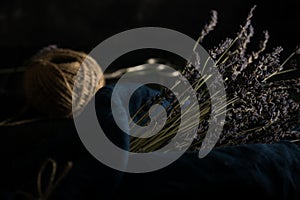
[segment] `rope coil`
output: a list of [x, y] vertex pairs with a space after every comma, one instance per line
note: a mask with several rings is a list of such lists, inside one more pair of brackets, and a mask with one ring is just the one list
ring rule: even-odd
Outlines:
[[[104, 86], [105, 82], [102, 70], [94, 59], [83, 52], [79, 52], [68, 49], [53, 48], [41, 52], [33, 57], [29, 63], [29, 65], [24, 75], [24, 90], [28, 103], [35, 109], [41, 113], [51, 117], [65, 117], [70, 118], [73, 116], [72, 109], [72, 97], [73, 91], [75, 98], [73, 108], [74, 115], [77, 115], [91, 99], [98, 89]], [[75, 80], [74, 80], [79, 70], [81, 70], [80, 77], [77, 77], [77, 81], [81, 81], [80, 88], [73, 88]]]

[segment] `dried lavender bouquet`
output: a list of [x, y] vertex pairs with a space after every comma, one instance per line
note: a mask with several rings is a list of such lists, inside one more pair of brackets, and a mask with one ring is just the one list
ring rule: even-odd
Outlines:
[[[257, 49], [253, 50], [248, 48], [254, 31], [251, 21], [255, 5], [250, 11], [245, 23], [241, 28], [234, 39], [228, 38], [223, 41], [212, 49], [209, 52], [223, 78], [226, 94], [226, 101], [218, 105], [218, 109], [219, 113], [226, 112], [226, 120], [220, 137], [216, 146], [223, 146], [254, 143], [273, 143], [282, 140], [295, 140], [300, 139], [300, 133], [294, 130], [300, 123], [300, 119], [299, 103], [292, 98], [291, 91], [295, 94], [300, 92], [300, 78], [294, 78], [286, 80], [271, 80], [276, 75], [296, 70], [297, 66], [293, 64], [293, 59], [295, 54], [299, 53], [299, 50], [295, 50], [289, 57], [282, 62], [280, 60], [280, 53], [284, 50], [280, 47], [274, 48], [272, 52], [265, 53], [269, 37], [269, 33], [265, 30], [263, 40], [257, 45]], [[209, 127], [208, 119], [211, 114], [211, 104], [209, 92], [205, 83], [207, 79], [212, 78], [207, 74], [200, 74], [198, 69], [206, 66], [200, 66], [199, 55], [194, 50], [194, 55], [182, 71], [182, 75], [187, 79], [197, 93], [198, 102], [200, 106], [201, 115], [197, 129], [197, 135], [190, 149], [199, 149]], [[146, 140], [142, 139], [132, 138], [131, 150], [138, 152], [146, 152], [155, 150], [166, 144], [176, 133], [180, 119], [180, 111], [174, 95], [166, 88], [162, 94], [151, 99], [150, 103], [159, 103], [165, 100], [171, 101], [172, 108], [165, 126], [158, 135]], [[211, 20], [203, 29], [197, 42], [201, 43], [207, 34], [213, 30], [217, 23], [217, 12], [212, 10]], [[187, 130], [193, 129], [193, 124], [185, 124]], [[184, 144], [178, 144], [178, 148], [184, 146]], [[139, 110], [145, 112], [146, 107]]]

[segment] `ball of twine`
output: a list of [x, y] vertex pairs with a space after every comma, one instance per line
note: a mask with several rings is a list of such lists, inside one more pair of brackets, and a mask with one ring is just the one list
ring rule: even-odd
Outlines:
[[[103, 87], [105, 83], [104, 77], [101, 69], [95, 60], [87, 54], [67, 49], [54, 48], [49, 50], [43, 51], [38, 54], [31, 59], [28, 67], [24, 75], [24, 91], [29, 104], [39, 112], [48, 116], [55, 117], [64, 117], [71, 118], [73, 114], [78, 115], [80, 112], [90, 100], [99, 88]], [[80, 84], [76, 84], [77, 88], [73, 88], [75, 81], [80, 81]], [[72, 106], [72, 95], [74, 97]]]

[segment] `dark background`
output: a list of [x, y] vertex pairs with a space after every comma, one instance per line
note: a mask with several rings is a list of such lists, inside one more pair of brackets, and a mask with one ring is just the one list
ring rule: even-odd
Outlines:
[[190, 36], [196, 39], [204, 25], [209, 19], [211, 9], [217, 10], [219, 15], [219, 22], [215, 31], [206, 38], [204, 45], [207, 48], [217, 44], [221, 40], [229, 36], [233, 37], [245, 20], [251, 7], [256, 4], [257, 8], [254, 13], [253, 23], [256, 34], [256, 39], [262, 37], [262, 30], [269, 30], [270, 36], [270, 48], [280, 45], [283, 46], [286, 53], [290, 53], [298, 45], [300, 33], [299, 24], [300, 7], [296, 1], [285, 0], [283, 1], [256, 1], [228, 0], [224, 1], [216, 0], [96, 0], [63, 0], [40, 1], [38, 0], [5, 0], [0, 2], [0, 38], [1, 68], [13, 67], [20, 65], [33, 54], [42, 47], [52, 44], [56, 44], [60, 47], [70, 48], [88, 52], [95, 46], [106, 38], [122, 31], [137, 27], [150, 26], [156, 26], [174, 29]]
[[[257, 5], [252, 22], [255, 30], [254, 43], [262, 38], [264, 29], [269, 31], [270, 37], [267, 52], [277, 46], [283, 46], [282, 60], [288, 56], [299, 43], [300, 27], [300, 7], [296, 1], [287, 0], [281, 1], [274, 1], [212, 0], [119, 0], [53, 0], [49, 1], [31, 0], [1, 0], [0, 5], [0, 53], [1, 57], [0, 70], [0, 94], [1, 112], [0, 116], [15, 112], [19, 109], [17, 105], [23, 104], [22, 91], [22, 73], [3, 73], [3, 69], [11, 69], [15, 70], [39, 50], [46, 46], [55, 44], [61, 47], [88, 52], [105, 39], [117, 33], [133, 28], [148, 26], [155, 26], [168, 28], [176, 30], [196, 39], [204, 26], [210, 18], [210, 10], [218, 10], [218, 24], [215, 30], [205, 38], [203, 45], [207, 50], [227, 37], [234, 38], [240, 27], [244, 22], [252, 6]], [[143, 50], [143, 53], [132, 54], [119, 62], [113, 63], [119, 68], [142, 64], [147, 57], [167, 56], [158, 50], [155, 55]]]

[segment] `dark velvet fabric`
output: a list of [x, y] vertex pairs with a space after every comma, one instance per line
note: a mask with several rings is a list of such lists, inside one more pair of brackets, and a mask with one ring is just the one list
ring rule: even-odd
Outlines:
[[215, 148], [209, 155], [202, 159], [198, 159], [198, 154], [194, 152], [187, 152], [179, 159], [167, 167], [154, 172], [143, 174], [126, 174], [123, 179], [121, 196], [126, 196], [134, 194], [138, 196], [145, 196], [146, 199], [154, 199], [160, 197], [173, 197], [182, 198], [191, 197], [215, 199], [219, 197], [222, 199], [300, 199], [300, 150], [297, 146], [289, 142], [280, 142], [280, 143], [269, 145], [258, 144], [237, 146], [235, 147]]
[[[182, 198], [189, 197], [196, 197], [197, 199], [222, 197], [222, 199], [250, 199], [254, 198], [263, 199], [300, 199], [300, 150], [297, 145], [286, 141], [270, 145], [257, 144], [229, 147], [215, 148], [209, 155], [202, 159], [198, 159], [198, 152], [187, 152], [179, 159], [167, 167], [154, 172], [138, 174], [123, 173], [112, 169], [97, 161], [84, 147], [78, 136], [72, 120], [48, 120], [35, 123], [12, 127], [1, 127], [0, 153], [2, 158], [0, 176], [0, 199], [16, 199], [16, 191], [20, 190], [36, 194], [36, 179], [39, 168], [45, 159], [51, 158], [57, 161], [59, 174], [67, 161], [73, 161], [73, 167], [53, 193], [51, 199], [77, 200], [90, 199], [158, 199], [164, 197], [178, 197]], [[122, 132], [115, 123], [112, 116], [110, 103], [113, 86], [111, 85], [100, 89], [96, 95], [96, 111], [102, 128], [110, 139], [117, 145], [127, 151], [129, 147], [128, 135]], [[130, 111], [133, 113], [151, 97], [158, 94], [158, 92], [144, 86], [135, 92], [131, 100]], [[114, 99], [114, 105], [119, 109], [125, 109], [121, 99]], [[126, 95], [126, 89], [131, 85], [125, 85], [123, 91]], [[169, 156], [167, 153], [156, 156]], [[124, 157], [124, 165], [128, 159]], [[164, 102], [165, 107], [168, 102]], [[119, 116], [127, 118], [129, 116]]]

